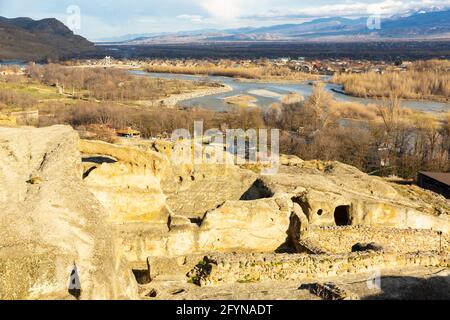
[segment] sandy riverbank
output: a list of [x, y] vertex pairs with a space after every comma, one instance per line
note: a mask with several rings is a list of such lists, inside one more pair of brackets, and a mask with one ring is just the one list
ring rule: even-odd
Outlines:
[[198, 89], [192, 92], [173, 95], [167, 98], [161, 99], [156, 101], [157, 104], [162, 104], [169, 107], [173, 107], [177, 105], [181, 101], [213, 95], [218, 94], [225, 93], [233, 91], [233, 87], [223, 84], [219, 87]]

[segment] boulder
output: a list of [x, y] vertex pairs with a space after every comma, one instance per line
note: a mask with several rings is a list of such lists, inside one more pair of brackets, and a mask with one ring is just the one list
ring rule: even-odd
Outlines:
[[199, 236], [198, 247], [205, 251], [230, 252], [234, 251], [267, 252], [274, 252], [287, 241], [290, 222], [290, 217], [293, 209], [288, 201], [284, 201], [286, 205], [279, 204], [284, 200], [271, 198], [249, 201], [230, 201], [226, 203], [218, 208], [207, 213], [200, 227]]

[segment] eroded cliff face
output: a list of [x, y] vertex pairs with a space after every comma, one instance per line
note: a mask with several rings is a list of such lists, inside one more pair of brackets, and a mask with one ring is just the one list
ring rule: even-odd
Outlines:
[[81, 284], [81, 299], [102, 299], [135, 298], [137, 293], [135, 283], [117, 244], [117, 239], [106, 220], [106, 211], [82, 182], [81, 158], [78, 146], [78, 135], [69, 127], [57, 126], [43, 129], [24, 128], [16, 129], [0, 128], [0, 299], [69, 299], [73, 298], [68, 291], [69, 278], [75, 262]]

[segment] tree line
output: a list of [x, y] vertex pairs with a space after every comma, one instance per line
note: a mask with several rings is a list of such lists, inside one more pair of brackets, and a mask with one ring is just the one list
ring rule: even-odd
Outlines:
[[49, 64], [43, 66], [33, 65], [29, 65], [26, 70], [26, 75], [32, 80], [43, 84], [60, 88], [60, 92], [71, 95], [75, 98], [82, 98], [95, 99], [103, 101], [153, 100], [167, 97], [173, 94], [177, 94], [195, 89], [199, 85], [206, 85], [204, 84], [175, 80], [164, 80], [147, 77], [140, 77], [131, 75], [127, 70], [122, 69], [100, 68], [88, 68], [66, 67], [56, 64]]
[[316, 86], [311, 97], [304, 101], [288, 104], [275, 104], [264, 111], [260, 108], [234, 108], [226, 112], [216, 112], [199, 108], [178, 108], [173, 109], [161, 108], [144, 109], [111, 103], [99, 103], [81, 101], [77, 104], [53, 106], [47, 112], [55, 116], [48, 118], [42, 118], [41, 126], [59, 123], [66, 123], [82, 130], [98, 132], [100, 138], [110, 141], [114, 140], [114, 128], [120, 128], [129, 126], [141, 131], [144, 138], [163, 136], [170, 136], [173, 130], [181, 128], [192, 129], [195, 121], [203, 121], [205, 130], [215, 128], [222, 130], [239, 128], [244, 129], [277, 128], [281, 130], [280, 151], [285, 154], [292, 154], [306, 160], [340, 161], [355, 166], [364, 171], [384, 175], [394, 174], [406, 178], [414, 178], [419, 170], [446, 171], [450, 170], [449, 154], [450, 150], [450, 113], [439, 118], [422, 113], [418, 114], [402, 107], [400, 98], [393, 93], [378, 105], [368, 106], [367, 113], [358, 113], [365, 106], [335, 102], [332, 95], [319, 86]]

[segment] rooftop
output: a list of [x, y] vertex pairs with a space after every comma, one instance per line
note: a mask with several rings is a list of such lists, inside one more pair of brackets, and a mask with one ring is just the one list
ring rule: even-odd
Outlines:
[[426, 176], [449, 186], [450, 186], [450, 173], [436, 172], [419, 172], [419, 174]]

